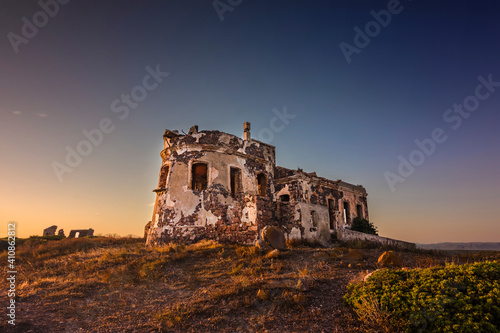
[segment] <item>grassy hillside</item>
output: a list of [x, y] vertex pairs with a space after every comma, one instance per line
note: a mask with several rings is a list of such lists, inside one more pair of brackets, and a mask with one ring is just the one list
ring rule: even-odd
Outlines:
[[[21, 332], [151, 332], [264, 332], [385, 332], [388, 328], [389, 320], [376, 323], [360, 321], [353, 309], [342, 301], [349, 283], [361, 281], [367, 272], [377, 268], [376, 260], [385, 250], [378, 249], [349, 250], [345, 248], [328, 249], [297, 247], [278, 255], [262, 255], [252, 247], [203, 242], [188, 246], [174, 245], [146, 248], [141, 239], [121, 238], [85, 238], [44, 241], [40, 239], [28, 240], [17, 248], [16, 258], [18, 267], [17, 330]], [[464, 263], [499, 258], [498, 253], [466, 254], [452, 257], [432, 252], [417, 251], [413, 252], [399, 252], [407, 268], [431, 267], [449, 262]], [[7, 304], [6, 294], [2, 292], [0, 303]], [[8, 290], [6, 280], [0, 283], [2, 290]], [[10, 329], [3, 319], [0, 330]], [[0, 260], [7, 262], [6, 252], [0, 254]]]

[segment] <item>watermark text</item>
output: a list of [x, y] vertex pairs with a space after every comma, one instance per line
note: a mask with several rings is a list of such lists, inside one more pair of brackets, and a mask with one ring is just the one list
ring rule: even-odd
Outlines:
[[33, 14], [31, 20], [25, 16], [21, 18], [22, 23], [20, 34], [17, 34], [13, 32], [8, 32], [7, 37], [15, 53], [18, 54], [20, 44], [26, 44], [38, 34], [39, 30], [47, 25], [50, 18], [54, 18], [58, 13], [60, 9], [60, 5], [64, 5], [70, 2], [70, 0], [41, 0], [37, 2], [41, 9]]
[[[428, 157], [435, 153], [438, 145], [445, 142], [448, 138], [445, 128], [437, 127], [433, 129], [428, 137], [421, 140], [415, 138], [416, 149], [412, 150], [407, 156], [399, 155], [398, 158], [399, 164], [396, 169], [396, 172], [388, 171], [383, 172], [385, 179], [391, 191], [394, 192], [397, 184], [405, 182], [415, 171], [417, 167], [422, 165]], [[478, 110], [481, 102], [489, 98], [494, 91], [500, 86], [500, 82], [494, 81], [491, 73], [486, 78], [481, 75], [477, 77], [479, 83], [474, 90], [474, 93], [464, 98], [461, 104], [454, 103], [452, 107], [445, 110], [442, 117], [445, 124], [448, 124], [452, 130], [456, 130], [460, 128], [464, 120], [469, 118], [474, 112]]]
[[16, 261], [16, 222], [9, 222], [7, 231], [8, 235], [8, 245], [7, 268], [8, 266], [7, 274], [8, 288], [9, 288], [7, 292], [8, 302], [7, 310], [8, 324], [15, 325], [16, 315], [16, 281], [17, 273], [15, 259]]

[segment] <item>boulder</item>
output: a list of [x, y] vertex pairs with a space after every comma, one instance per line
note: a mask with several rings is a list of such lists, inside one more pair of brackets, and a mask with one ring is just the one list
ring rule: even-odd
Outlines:
[[284, 234], [278, 227], [272, 226], [265, 226], [261, 231], [261, 239], [268, 245], [272, 248], [274, 249], [285, 250], [286, 248], [286, 240]]
[[269, 259], [274, 258], [278, 258], [280, 255], [281, 254], [279, 250], [277, 249], [275, 249], [273, 250], [268, 253], [267, 253], [265, 257]]
[[375, 269], [377, 270], [368, 273], [364, 276], [363, 281], [366, 282], [367, 282], [370, 277], [376, 272], [383, 270], [385, 269]]
[[263, 240], [261, 239], [258, 239], [255, 244], [256, 247], [262, 252], [267, 252], [269, 251], [273, 249]]
[[264, 290], [260, 289], [259, 289], [257, 293], [257, 298], [262, 301], [268, 299], [269, 297], [269, 296]]
[[379, 267], [386, 267], [397, 266], [399, 267], [403, 265], [403, 261], [402, 258], [392, 251], [386, 251], [379, 257], [377, 263]]

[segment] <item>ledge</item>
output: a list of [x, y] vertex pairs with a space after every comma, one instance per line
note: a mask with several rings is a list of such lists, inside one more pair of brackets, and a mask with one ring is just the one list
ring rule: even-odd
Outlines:
[[159, 192], [163, 192], [167, 190], [166, 188], [159, 188], [155, 189], [152, 191], [158, 193]]

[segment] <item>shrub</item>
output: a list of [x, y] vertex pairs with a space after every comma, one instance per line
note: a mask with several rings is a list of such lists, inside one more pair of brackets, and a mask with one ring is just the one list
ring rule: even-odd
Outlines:
[[409, 332], [498, 332], [500, 328], [500, 262], [483, 262], [479, 263], [460, 265], [448, 264], [448, 266], [406, 271], [402, 270], [386, 270], [376, 271], [366, 282], [348, 285], [349, 293], [344, 296], [344, 300], [354, 308], [357, 314], [368, 310], [366, 304], [376, 304], [382, 313], [376, 318], [387, 317], [391, 325]]
[[378, 232], [376, 228], [372, 223], [365, 219], [358, 217], [354, 218], [354, 219], [352, 223], [351, 230], [357, 231], [365, 233], [374, 235], [378, 235]]

